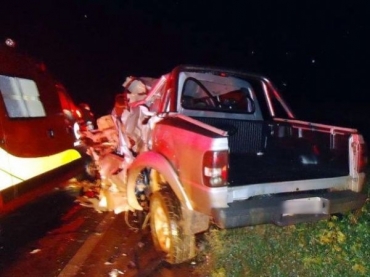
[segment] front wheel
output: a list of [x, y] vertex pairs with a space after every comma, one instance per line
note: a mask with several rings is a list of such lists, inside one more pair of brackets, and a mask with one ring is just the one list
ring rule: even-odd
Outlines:
[[180, 203], [173, 192], [168, 188], [163, 188], [153, 193], [150, 198], [150, 223], [152, 238], [156, 249], [166, 254], [166, 261], [172, 264], [178, 264], [186, 261], [192, 258], [196, 255], [195, 246], [195, 236], [189, 232], [185, 226], [187, 225], [183, 218]]
[[77, 176], [76, 177], [78, 181], [82, 181], [86, 180], [90, 182], [93, 182], [99, 179], [100, 179], [99, 171], [97, 167], [95, 161], [88, 155], [84, 154], [82, 155], [83, 163], [83, 169], [81, 173]]

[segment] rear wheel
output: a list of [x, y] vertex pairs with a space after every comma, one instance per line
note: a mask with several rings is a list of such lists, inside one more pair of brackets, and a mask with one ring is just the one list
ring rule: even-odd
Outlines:
[[169, 187], [164, 187], [159, 190], [153, 192], [150, 198], [150, 223], [152, 238], [156, 249], [166, 254], [166, 261], [172, 264], [178, 264], [187, 261], [195, 256], [195, 236], [189, 232], [187, 225], [183, 217], [180, 203]]

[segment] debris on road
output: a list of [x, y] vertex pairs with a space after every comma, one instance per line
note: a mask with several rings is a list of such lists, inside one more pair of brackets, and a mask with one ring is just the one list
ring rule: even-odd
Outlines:
[[118, 275], [122, 275], [125, 273], [117, 269], [113, 269], [109, 274], [110, 277], [117, 277]]

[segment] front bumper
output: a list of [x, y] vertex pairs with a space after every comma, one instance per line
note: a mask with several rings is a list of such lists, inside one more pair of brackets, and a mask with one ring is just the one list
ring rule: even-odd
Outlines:
[[[273, 195], [256, 198], [230, 203], [228, 208], [212, 208], [212, 214], [215, 224], [221, 228], [234, 228], [238, 227], [262, 224], [271, 223], [281, 226], [285, 226], [302, 222], [317, 221], [323, 219], [329, 218], [331, 214], [342, 213], [360, 208], [365, 204], [367, 196], [363, 194], [354, 192], [349, 190], [339, 191], [315, 193], [290, 194], [278, 195]], [[300, 205], [302, 209], [297, 209]], [[286, 211], [288, 206], [289, 212]], [[298, 207], [296, 203], [300, 203]], [[293, 213], [294, 209], [297, 212]], [[310, 205], [312, 206], [311, 212]]]

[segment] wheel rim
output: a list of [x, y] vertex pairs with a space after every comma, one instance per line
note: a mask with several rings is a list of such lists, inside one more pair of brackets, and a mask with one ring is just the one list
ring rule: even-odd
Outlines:
[[152, 168], [150, 175], [150, 183], [152, 192], [160, 190], [161, 186], [166, 183], [166, 182], [164, 178], [160, 173], [153, 169]]
[[153, 216], [155, 232], [157, 237], [158, 243], [161, 249], [167, 253], [170, 251], [171, 243], [171, 237], [170, 224], [167, 217], [165, 212], [161, 205], [155, 205], [155, 209], [153, 209]]
[[97, 170], [95, 165], [91, 162], [92, 163], [87, 164], [85, 168], [86, 171], [89, 176], [95, 178], [97, 174]]

